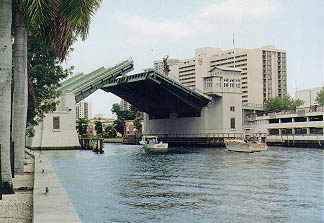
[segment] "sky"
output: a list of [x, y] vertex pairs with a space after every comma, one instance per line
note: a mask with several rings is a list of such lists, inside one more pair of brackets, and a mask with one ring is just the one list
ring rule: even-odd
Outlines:
[[[251, 49], [273, 44], [278, 49], [287, 50], [287, 65], [288, 93], [294, 98], [296, 89], [303, 89], [323, 86], [324, 78], [324, 0], [310, 0], [306, 1], [294, 0], [159, 0], [113, 0], [103, 0], [101, 6], [93, 17], [90, 27], [88, 38], [84, 41], [78, 40], [73, 46], [74, 50], [65, 61], [64, 67], [75, 66], [74, 73], [89, 73], [102, 66], [108, 68], [131, 56], [134, 61], [134, 73], [138, 73], [149, 67], [153, 67], [153, 61], [158, 60], [168, 55], [172, 58], [184, 59], [194, 57], [194, 51], [198, 48], [208, 46], [220, 48], [224, 50], [232, 49], [233, 33], [235, 37], [235, 48], [244, 48]], [[115, 117], [111, 112], [112, 103], [119, 103], [121, 99], [110, 93], [98, 90], [83, 101], [92, 101], [92, 114], [102, 114], [106, 117]]]

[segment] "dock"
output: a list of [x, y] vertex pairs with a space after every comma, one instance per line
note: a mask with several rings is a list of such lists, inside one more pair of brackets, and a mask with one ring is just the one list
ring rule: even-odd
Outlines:
[[81, 149], [87, 150], [91, 150], [95, 152], [99, 152], [102, 153], [105, 151], [103, 150], [104, 144], [104, 140], [101, 138], [81, 138], [79, 139], [80, 141]]

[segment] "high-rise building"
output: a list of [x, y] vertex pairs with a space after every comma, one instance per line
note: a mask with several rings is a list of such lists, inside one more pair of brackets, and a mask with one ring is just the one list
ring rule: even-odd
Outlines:
[[120, 108], [124, 110], [130, 110], [131, 106], [131, 104], [126, 101], [123, 99], [122, 99], [120, 103]]
[[[278, 96], [283, 96], [287, 95], [287, 84], [286, 51], [277, 49], [273, 46], [265, 46], [254, 49], [245, 49], [239, 48], [223, 51], [221, 49], [212, 47], [206, 47], [195, 49], [195, 57], [181, 60], [176, 59], [172, 59], [175, 63], [169, 65], [171, 75], [176, 76], [179, 82], [192, 89], [198, 91], [203, 91], [203, 78], [213, 67], [222, 66], [236, 68], [242, 70], [241, 75], [242, 99], [243, 106], [251, 104], [262, 105], [266, 99]], [[155, 69], [161, 68], [161, 61], [155, 61], [154, 64]]]
[[90, 102], [80, 102], [76, 104], [76, 118], [79, 119], [81, 118], [88, 119], [88, 120], [92, 118], [92, 103]]

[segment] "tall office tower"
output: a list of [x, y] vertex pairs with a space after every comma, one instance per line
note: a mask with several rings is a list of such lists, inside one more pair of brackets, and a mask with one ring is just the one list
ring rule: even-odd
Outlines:
[[88, 120], [92, 118], [92, 103], [90, 102], [79, 102], [78, 104], [77, 102], [76, 109], [76, 115], [77, 119], [84, 118], [84, 119], [88, 119]]
[[[170, 66], [170, 74], [178, 77], [179, 82], [190, 88], [199, 92], [203, 90], [203, 77], [206, 76], [213, 67], [218, 66], [232, 67], [241, 69], [242, 101], [243, 105], [249, 105], [253, 104], [262, 105], [266, 99], [278, 96], [283, 96], [287, 95], [287, 79], [286, 56], [286, 51], [277, 49], [273, 46], [264, 46], [264, 47], [253, 49], [245, 49], [239, 48], [223, 51], [221, 49], [212, 47], [206, 47], [195, 49], [195, 57], [187, 59], [181, 60], [176, 64]], [[158, 65], [159, 61], [155, 61], [154, 66]]]
[[123, 99], [122, 99], [120, 103], [120, 105], [121, 109], [126, 110], [130, 110], [131, 106], [131, 104], [126, 101]]

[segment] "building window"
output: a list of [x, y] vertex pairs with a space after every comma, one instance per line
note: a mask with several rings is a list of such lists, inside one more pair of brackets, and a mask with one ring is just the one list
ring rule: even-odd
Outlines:
[[295, 134], [298, 135], [306, 135], [307, 133], [307, 128], [296, 128], [295, 130]]
[[230, 87], [234, 87], [234, 80], [232, 78], [230, 81]]
[[323, 128], [317, 127], [318, 128], [314, 127], [311, 127], [310, 130], [310, 134], [323, 135]]
[[236, 88], [240, 88], [240, 80], [237, 79], [236, 82]]
[[211, 88], [212, 86], [212, 78], [205, 78], [205, 88]]
[[282, 131], [282, 135], [291, 135], [292, 133], [292, 129], [283, 128]]
[[279, 129], [269, 129], [269, 134], [272, 135], [279, 135], [280, 131], [279, 133]]
[[235, 111], [235, 106], [230, 106], [230, 111], [234, 111], [233, 112]]
[[228, 85], [229, 79], [224, 79], [224, 87], [228, 87]]
[[235, 129], [235, 118], [231, 118], [230, 121], [230, 127], [231, 129]]
[[60, 129], [60, 117], [53, 117], [53, 129]]

